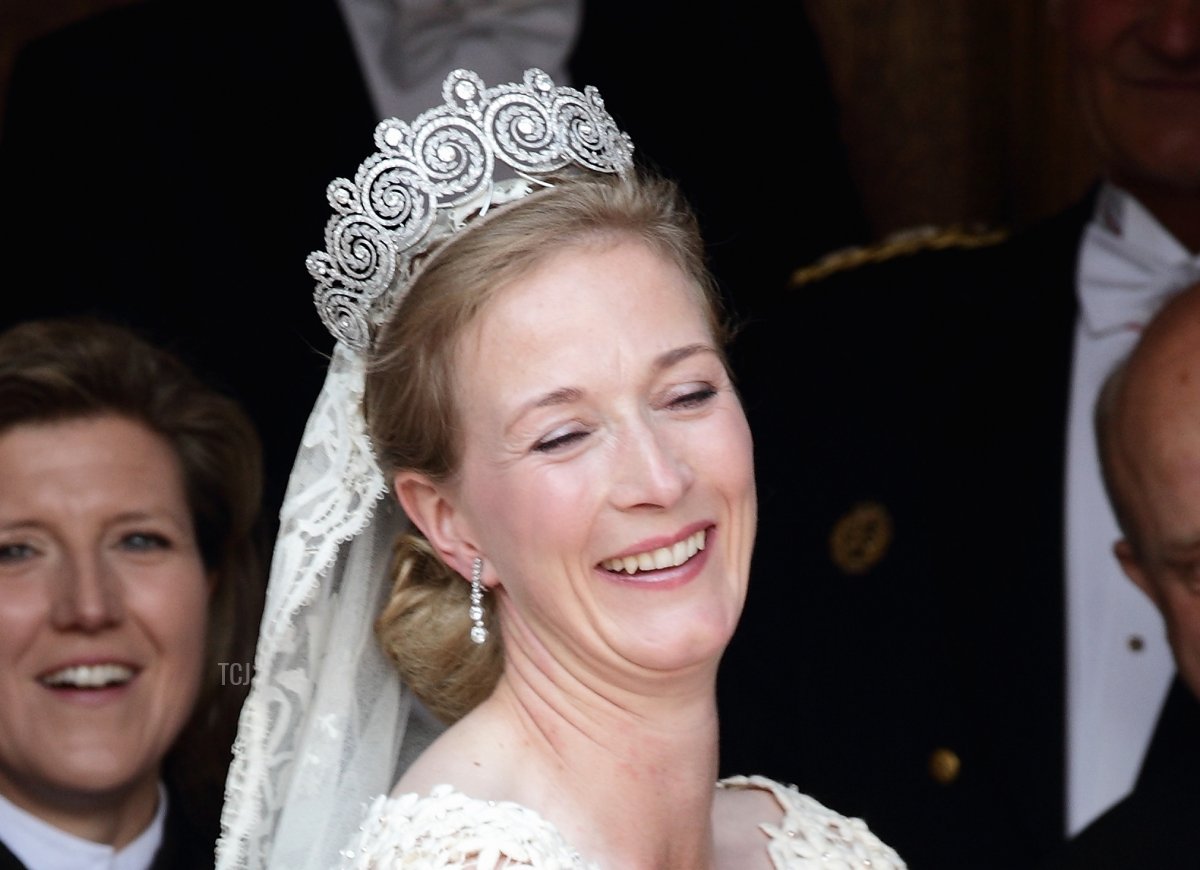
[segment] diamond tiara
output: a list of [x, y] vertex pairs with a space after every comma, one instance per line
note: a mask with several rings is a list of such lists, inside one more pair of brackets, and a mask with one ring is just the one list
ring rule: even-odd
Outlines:
[[[329, 184], [326, 195], [334, 212], [325, 227], [326, 251], [310, 253], [306, 267], [316, 282], [314, 300], [322, 320], [334, 337], [359, 353], [369, 348], [373, 329], [404, 296], [422, 254], [461, 229], [470, 217], [529, 194], [535, 185], [547, 186], [544, 176], [575, 166], [595, 173], [624, 174], [632, 168], [633, 144], [610, 117], [596, 88], [557, 87], [547, 73], [535, 68], [525, 71], [523, 81], [487, 88], [476, 72], [460, 69], [448, 74], [442, 89], [444, 104], [423, 112], [411, 124], [394, 118], [382, 121], [374, 132], [377, 151], [360, 164], [353, 181], [340, 177]], [[496, 181], [495, 174], [500, 165], [510, 167], [518, 177]]]

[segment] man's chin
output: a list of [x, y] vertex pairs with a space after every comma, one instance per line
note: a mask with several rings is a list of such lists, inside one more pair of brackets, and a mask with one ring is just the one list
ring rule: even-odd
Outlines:
[[1189, 136], [1186, 140], [1159, 144], [1156, 148], [1126, 149], [1124, 154], [1115, 155], [1111, 165], [1110, 176], [1115, 183], [1138, 196], [1139, 191], [1151, 195], [1200, 195], [1200, 130], [1196, 136]]

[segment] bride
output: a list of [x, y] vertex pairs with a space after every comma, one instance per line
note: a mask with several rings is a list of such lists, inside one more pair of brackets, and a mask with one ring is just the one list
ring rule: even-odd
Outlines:
[[[595, 91], [556, 87], [543, 72], [530, 69], [521, 83], [488, 88], [472, 72], [453, 72], [444, 85], [445, 102], [410, 123], [385, 121], [376, 132], [377, 151], [352, 179], [333, 182], [326, 251], [310, 257], [319, 310], [340, 341], [301, 451], [285, 507], [251, 697], [246, 706], [227, 793], [219, 866], [468, 867], [610, 868], [903, 867], [902, 860], [861, 823], [765, 777], [718, 778], [715, 672], [744, 604], [756, 516], [751, 437], [725, 361], [722, 320], [694, 219], [671, 185], [634, 168], [629, 140], [617, 130]], [[371, 626], [395, 669], [388, 678], [368, 637]], [[393, 492], [404, 516], [375, 498], [385, 488]], [[447, 726], [427, 747], [430, 714]]]

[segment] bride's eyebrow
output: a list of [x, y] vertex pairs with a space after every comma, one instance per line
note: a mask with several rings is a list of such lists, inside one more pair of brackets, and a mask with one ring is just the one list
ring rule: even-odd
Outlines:
[[693, 355], [706, 352], [717, 354], [716, 348], [706, 343], [695, 343], [666, 351], [654, 360], [654, 368], [659, 371], [664, 370]]
[[[575, 387], [562, 387], [548, 392], [522, 403], [512, 416], [514, 423], [519, 420], [531, 410], [576, 402], [583, 398], [584, 391]], [[651, 364], [656, 371], [663, 371], [689, 357], [702, 353], [718, 353], [712, 345], [700, 342], [671, 349], [657, 356]], [[505, 428], [510, 430], [513, 424]]]
[[521, 412], [535, 408], [547, 407], [560, 404], [567, 404], [579, 400], [583, 395], [583, 391], [573, 387], [564, 387], [549, 392], [538, 398], [527, 403], [522, 407]]
[[505, 428], [505, 432], [511, 432], [516, 425], [531, 411], [542, 408], [568, 404], [581, 400], [584, 395], [583, 390], [575, 387], [562, 387], [532, 398], [520, 404], [510, 417], [510, 421]]

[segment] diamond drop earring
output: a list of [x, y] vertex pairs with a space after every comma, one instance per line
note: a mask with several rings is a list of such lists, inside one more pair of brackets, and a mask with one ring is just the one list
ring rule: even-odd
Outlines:
[[471, 640], [476, 644], [482, 644], [486, 642], [488, 635], [488, 631], [483, 621], [484, 610], [482, 604], [483, 589], [481, 581], [483, 564], [482, 558], [476, 557], [473, 561], [470, 597], [469, 616], [473, 623], [470, 633]]

